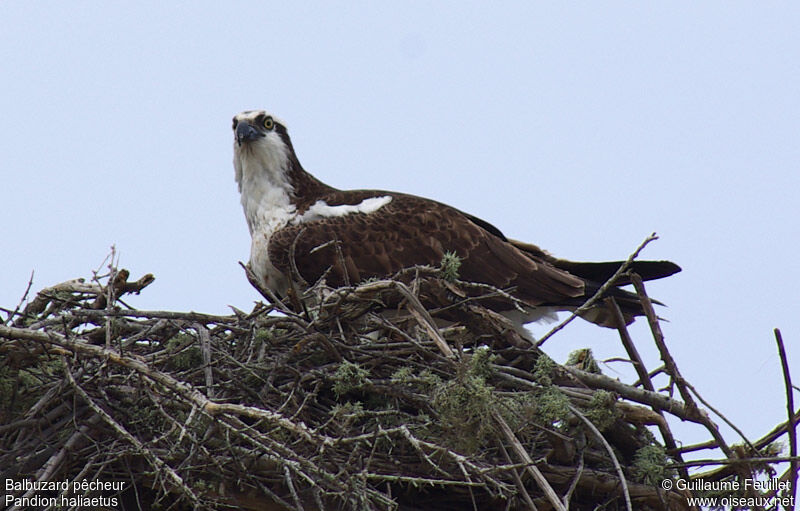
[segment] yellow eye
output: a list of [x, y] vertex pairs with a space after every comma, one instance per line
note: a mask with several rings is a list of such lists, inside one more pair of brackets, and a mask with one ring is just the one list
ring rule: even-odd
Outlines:
[[264, 128], [268, 130], [272, 130], [274, 127], [274, 121], [272, 117], [267, 116], [264, 120], [263, 123]]

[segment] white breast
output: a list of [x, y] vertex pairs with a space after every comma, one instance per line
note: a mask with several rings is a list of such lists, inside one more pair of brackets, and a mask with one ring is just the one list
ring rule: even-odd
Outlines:
[[263, 286], [279, 296], [286, 296], [286, 292], [288, 291], [289, 281], [288, 277], [277, 269], [270, 261], [268, 246], [272, 232], [262, 231], [253, 232], [251, 246], [250, 265], [251, 269], [261, 284]]
[[289, 224], [296, 215], [296, 208], [291, 202], [291, 196], [294, 191], [286, 175], [288, 164], [288, 152], [285, 145], [276, 133], [272, 132], [247, 146], [240, 147], [234, 142], [234, 164], [236, 180], [239, 185], [242, 205], [252, 239], [250, 262], [251, 269], [262, 285], [280, 296], [284, 295], [288, 288], [288, 278], [276, 269], [270, 260], [268, 248], [269, 240], [274, 233]]
[[271, 262], [269, 254], [269, 241], [273, 234], [290, 223], [297, 215], [295, 206], [290, 204], [277, 203], [273, 201], [263, 200], [260, 208], [256, 208], [253, 212], [254, 221], [251, 230], [252, 241], [251, 246], [250, 265], [252, 270], [263, 286], [280, 296], [285, 296], [288, 289], [289, 281], [288, 277], [279, 271]]

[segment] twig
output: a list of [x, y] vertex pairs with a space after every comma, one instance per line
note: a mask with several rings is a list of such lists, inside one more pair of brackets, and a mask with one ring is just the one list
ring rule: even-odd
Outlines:
[[581, 449], [578, 466], [576, 470], [576, 473], [566, 493], [563, 498], [563, 501], [566, 509], [569, 511], [570, 501], [574, 492], [577, 487], [584, 469], [584, 453]]
[[158, 470], [166, 472], [169, 478], [176, 484], [177, 488], [187, 495], [196, 508], [200, 505], [199, 499], [194, 492], [172, 468], [147, 448], [137, 439], [100, 407], [94, 401], [75, 381], [66, 358], [62, 356], [62, 362], [64, 366], [64, 372], [70, 384], [73, 388], [82, 398], [90, 408], [124, 439], [132, 445], [138, 453], [142, 455]]
[[[703, 450], [716, 449], [716, 443], [712, 440], [710, 440], [705, 442], [683, 446], [677, 447], [675, 450], [676, 453], [681, 453], [683, 454]], [[672, 454], [672, 452], [669, 453]]]
[[787, 428], [789, 439], [789, 456], [794, 459], [790, 462], [789, 472], [790, 488], [788, 493], [791, 500], [791, 507], [785, 508], [791, 511], [795, 509], [794, 503], [797, 491], [798, 466], [797, 453], [797, 423], [794, 412], [793, 387], [786, 353], [781, 332], [778, 328], [774, 328], [774, 333], [778, 347], [785, 386], [787, 411], [788, 417]]
[[574, 311], [569, 317], [554, 327], [536, 342], [536, 346], [539, 347], [547, 340], [584, 312], [588, 310], [613, 286], [616, 281], [625, 271], [644, 248], [648, 244], [654, 240], [658, 239], [657, 233], [651, 233], [637, 248], [620, 266], [620, 267], [595, 293], [595, 294]]
[[206, 395], [210, 398], [214, 398], [214, 387], [213, 374], [211, 364], [211, 341], [208, 329], [203, 325], [196, 323], [192, 327], [197, 331], [200, 342], [201, 351], [203, 360], [203, 367], [205, 379]]
[[617, 473], [622, 489], [626, 505], [628, 511], [633, 511], [631, 501], [630, 494], [628, 488], [627, 481], [617, 458], [611, 446], [602, 434], [578, 409], [571, 405], [568, 405], [570, 411], [584, 423], [589, 429], [600, 441], [608, 453]]
[[406, 285], [398, 281], [395, 284], [400, 293], [407, 299], [410, 305], [409, 310], [426, 330], [442, 353], [449, 358], [454, 358], [455, 354], [442, 336], [429, 313], [422, 305], [417, 297], [410, 291]]
[[330, 443], [331, 439], [315, 435], [303, 424], [296, 424], [282, 416], [271, 411], [243, 405], [230, 403], [216, 403], [211, 401], [198, 391], [193, 389], [186, 384], [165, 373], [151, 369], [144, 361], [130, 356], [123, 356], [114, 350], [67, 338], [55, 332], [49, 334], [0, 325], [0, 337], [4, 337], [31, 340], [48, 344], [55, 344], [71, 351], [103, 359], [135, 370], [145, 376], [184, 396], [188, 400], [196, 404], [202, 410], [212, 416], [224, 414], [240, 415], [273, 422], [309, 440], [319, 440], [325, 443]]
[[606, 297], [604, 302], [613, 315], [617, 324], [617, 329], [624, 347], [637, 374], [642, 385], [646, 390], [655, 391], [655, 390], [645, 365], [627, 329], [623, 315], [614, 297]]
[[[605, 299], [606, 305], [612, 312], [617, 323], [617, 328], [622, 342], [631, 360], [639, 378], [639, 381], [644, 388], [649, 391], [656, 391], [645, 365], [627, 329], [623, 315], [616, 301], [612, 296]], [[664, 440], [665, 447], [669, 450], [673, 451], [678, 447], [666, 419], [658, 423], [659, 430]], [[688, 472], [682, 469], [681, 474], [684, 479], [688, 479]], [[660, 409], [655, 409], [656, 413], [663, 417], [663, 413]], [[674, 455], [678, 457], [679, 461], [683, 461], [678, 452]]]
[[[700, 466], [719, 465], [759, 464], [793, 462], [792, 461], [796, 462], [800, 461], [800, 456], [766, 456], [762, 457], [746, 457], [731, 459], [724, 458], [720, 459], [700, 459], [688, 461], [681, 463], [674, 463], [667, 465], [667, 468], [688, 467]], [[706, 472], [701, 474], [693, 474], [692, 478], [705, 480], [709, 477]]]
[[638, 295], [649, 324], [652, 334], [665, 366], [666, 372], [672, 377], [676, 384], [684, 402], [689, 409], [698, 408], [687, 386], [686, 381], [682, 376], [664, 341], [664, 337], [650, 299], [646, 293], [642, 279], [638, 274], [632, 273], [630, 277]]
[[337, 238], [334, 244], [335, 251], [336, 249], [337, 260], [341, 266], [343, 283], [345, 287], [350, 287], [350, 279], [346, 261], [344, 257], [343, 252], [341, 248], [341, 244]]
[[698, 408], [693, 398], [692, 393], [705, 405], [737, 432], [752, 449], [752, 445], [740, 429], [706, 401], [699, 394], [690, 383], [683, 378], [667, 346], [651, 301], [647, 294], [641, 277], [633, 272], [631, 279], [639, 297], [649, 323], [653, 337], [665, 366], [666, 371], [676, 384], [681, 395], [688, 409], [711, 434], [724, 454], [730, 458], [736, 456], [727, 444], [717, 425], [709, 418], [707, 414]]
[[[110, 271], [106, 286], [105, 305], [106, 311], [113, 310], [116, 298], [116, 287], [118, 274], [117, 271], [117, 263], [115, 259], [116, 250], [115, 245], [111, 245], [111, 252], [110, 261], [108, 267]], [[112, 332], [112, 317], [106, 317], [105, 343], [107, 348], [111, 348]], [[127, 274], [123, 280], [123, 281], [127, 280]]]
[[17, 316], [23, 304], [26, 300], [29, 294], [31, 288], [33, 284], [34, 274], [34, 270], [32, 270], [28, 283], [24, 292], [18, 303], [13, 311], [9, 312], [9, 315], [7, 319], [4, 323], [7, 324], [11, 324], [13, 318]]
[[535, 465], [528, 453], [520, 443], [511, 429], [502, 416], [497, 410], [492, 410], [492, 416], [500, 428], [502, 434], [510, 444], [515, 453], [523, 462], [527, 464], [526, 469], [533, 477], [539, 487], [544, 493], [551, 505], [558, 511], [566, 511], [566, 509], [549, 483], [542, 473]]
[[[120, 295], [128, 277], [96, 274], [96, 281], [64, 283], [39, 294], [18, 328], [0, 324], [0, 366], [9, 367], [11, 382], [21, 385], [17, 405], [0, 408], [0, 465], [31, 480], [41, 473], [72, 479], [126, 474], [139, 490], [151, 486], [156, 494], [137, 494], [141, 507], [177, 500], [181, 486], [95, 411], [97, 407], [196, 490], [202, 506], [246, 507], [257, 499], [290, 509], [327, 508], [387, 509], [424, 491], [413, 486], [437, 485], [425, 498], [457, 509], [502, 509], [505, 502], [521, 509], [554, 508], [553, 494], [564, 510], [626, 500], [638, 508], [687, 509], [685, 495], [630, 481], [621, 487], [627, 468], [619, 454], [652, 442], [640, 434], [634, 442], [624, 430], [664, 424], [667, 413], [703, 425], [703, 411], [651, 389], [652, 376], [639, 374], [641, 388], [605, 376], [556, 365], [547, 382], [541, 379], [536, 348], [509, 338], [506, 326], [477, 294], [489, 290], [438, 280], [434, 269], [416, 268], [402, 274], [403, 289], [394, 278], [336, 290], [320, 282], [308, 294], [315, 302], [308, 318], [295, 314], [266, 316], [273, 309], [257, 303], [253, 312], [222, 316], [125, 309], [125, 304], [109, 309], [109, 285]], [[550, 381], [582, 415], [599, 389], [610, 390], [625, 400], [613, 405], [621, 414], [604, 436], [586, 427], [552, 431], [533, 415], [540, 403], [528, 399]], [[473, 374], [483, 379], [491, 400], [486, 411], [495, 428], [482, 424], [474, 439], [450, 427], [474, 402], [454, 384]], [[789, 457], [748, 457], [750, 450], [737, 448], [735, 457], [715, 461], [711, 477], [725, 477], [752, 467], [769, 469]], [[359, 366], [355, 390], [340, 396], [331, 391], [344, 358]], [[447, 356], [473, 352], [483, 344], [492, 350], [488, 365], [456, 364]], [[795, 416], [755, 443], [756, 447], [795, 428]], [[73, 368], [49, 365], [53, 354], [66, 356]], [[491, 408], [514, 411], [514, 424]], [[455, 404], [454, 413], [442, 407], [439, 395]], [[439, 330], [439, 320], [457, 321], [456, 326]], [[671, 456], [704, 446], [668, 449]], [[599, 435], [606, 441], [585, 443], [588, 435]], [[456, 392], [444, 397], [443, 387]], [[110, 332], [111, 349], [104, 344]]]
[[[526, 504], [531, 511], [538, 511], [537, 507], [533, 501], [522, 480], [517, 469], [511, 471], [516, 486]], [[498, 442], [500, 448], [504, 455], [504, 457], [509, 465], [513, 463], [513, 462], [505, 446], [502, 442]], [[569, 504], [567, 499], [565, 502], [565, 511], [568, 511]]]
[[651, 406], [655, 409], [662, 410], [685, 420], [700, 423], [696, 413], [690, 411], [680, 402], [662, 394], [628, 386], [621, 382], [604, 375], [586, 372], [572, 367], [564, 366], [565, 370], [590, 387], [613, 391], [626, 399]]
[[[115, 309], [111, 310], [74, 310], [69, 312], [69, 317], [81, 318], [97, 316], [98, 317], [108, 316], [115, 317], [126, 317], [152, 319], [164, 319], [193, 321], [205, 323], [235, 323], [240, 320], [235, 316], [226, 316], [216, 315], [194, 312], [180, 312], [125, 309]], [[266, 311], [271, 310], [267, 307]]]
[[297, 283], [304, 289], [308, 287], [308, 284], [300, 273], [296, 263], [296, 246], [299, 239], [307, 229], [303, 228], [298, 231], [290, 246], [289, 256], [290, 270], [292, 277], [290, 280], [290, 288], [292, 285], [292, 281], [296, 280]]
[[759, 450], [773, 442], [788, 432], [788, 428], [796, 424], [800, 423], [800, 408], [798, 408], [789, 420], [778, 425], [766, 434], [754, 442], [755, 447]]
[[301, 501], [294, 486], [293, 480], [288, 466], [284, 466], [284, 473], [286, 484], [289, 489], [292, 496], [294, 502], [296, 506], [299, 511], [304, 511]]

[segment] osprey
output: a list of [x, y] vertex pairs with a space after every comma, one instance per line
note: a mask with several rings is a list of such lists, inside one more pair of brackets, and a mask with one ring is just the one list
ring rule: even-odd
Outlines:
[[[235, 176], [252, 241], [249, 266], [260, 286], [283, 298], [293, 284], [291, 276], [299, 274], [306, 282], [313, 283], [324, 276], [328, 285], [337, 286], [360, 282], [367, 278], [390, 276], [402, 269], [416, 265], [438, 266], [446, 252], [455, 253], [461, 260], [459, 275], [461, 279], [490, 285], [508, 291], [527, 306], [525, 314], [510, 310], [497, 310], [513, 320], [519, 329], [525, 323], [553, 315], [555, 310], [574, 310], [595, 293], [620, 267], [621, 262], [586, 263], [558, 259], [536, 246], [506, 238], [500, 230], [485, 221], [440, 202], [403, 193], [374, 190], [340, 190], [323, 183], [304, 170], [296, 155], [285, 124], [263, 110], [248, 110], [233, 117]], [[667, 261], [635, 261], [632, 268], [646, 280], [661, 278], [680, 271], [679, 266]], [[643, 311], [636, 295], [613, 286], [607, 294], [617, 298], [627, 324]], [[583, 314], [583, 318], [603, 326], [616, 327], [610, 311], [600, 303]], [[630, 283], [622, 278], [615, 286]], [[290, 259], [293, 254], [295, 271]]]

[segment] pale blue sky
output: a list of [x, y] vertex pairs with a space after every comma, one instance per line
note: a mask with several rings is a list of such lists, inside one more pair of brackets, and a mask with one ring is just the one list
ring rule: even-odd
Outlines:
[[[13, 306], [24, 291], [31, 269], [36, 269], [35, 290], [71, 278], [91, 275], [114, 243], [134, 278], [151, 271], [158, 280], [131, 304], [141, 308], [226, 313], [228, 304], [247, 310], [257, 298], [236, 262], [249, 256], [249, 238], [232, 175], [230, 119], [238, 110], [266, 107], [288, 123], [301, 163], [321, 179], [339, 188], [383, 188], [437, 198], [490, 221], [511, 237], [534, 242], [565, 258], [623, 259], [653, 230], [662, 236], [643, 254], [648, 258], [668, 258], [684, 266], [683, 274], [649, 285], [650, 294], [666, 302], [664, 331], [679, 365], [706, 397], [755, 438], [785, 418], [782, 381], [771, 328], [782, 327], [793, 368], [800, 368], [800, 320], [797, 309], [800, 166], [800, 8], [790, 3], [720, 2], [487, 3], [453, 2], [352, 3], [162, 2], [6, 2], [0, 3], [0, 208], [3, 246], [0, 256], [0, 306]], [[624, 354], [614, 332], [576, 322], [544, 346], [559, 361], [576, 347], [591, 346], [602, 359]], [[643, 321], [633, 331], [652, 369], [658, 365]]]

